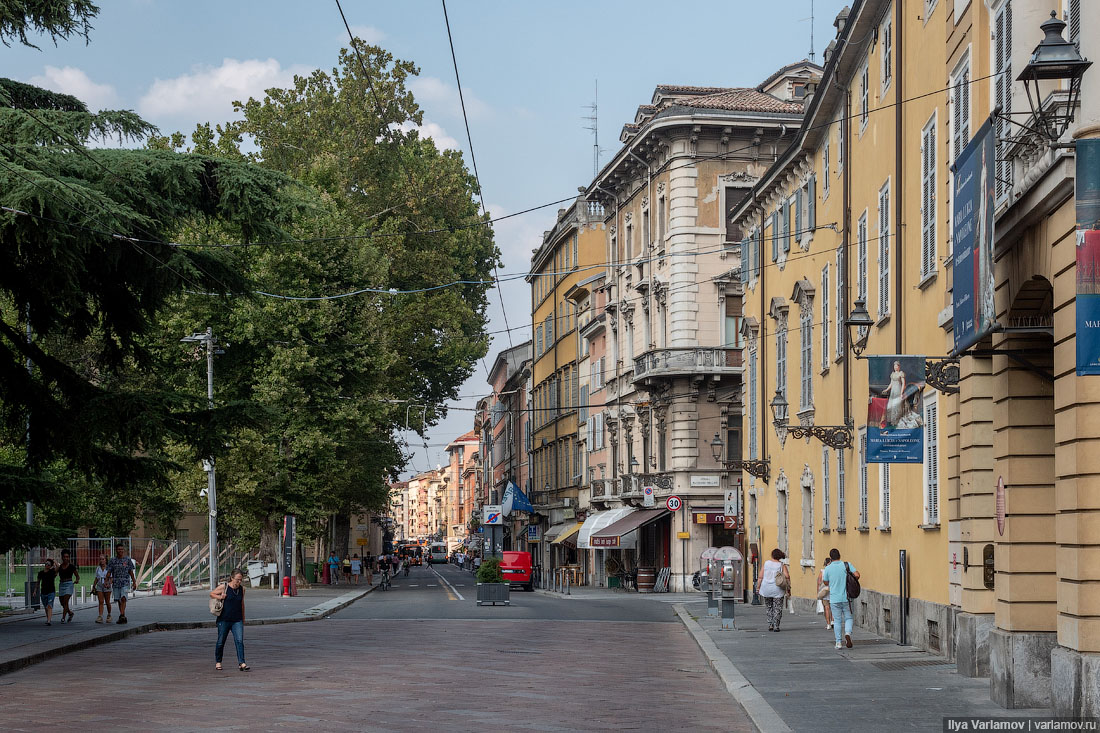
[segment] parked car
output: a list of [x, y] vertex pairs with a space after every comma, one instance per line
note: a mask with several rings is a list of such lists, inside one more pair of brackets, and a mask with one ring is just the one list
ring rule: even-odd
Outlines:
[[505, 551], [500, 564], [504, 580], [511, 585], [519, 585], [529, 592], [534, 590], [532, 570], [532, 557], [530, 553], [518, 551]]

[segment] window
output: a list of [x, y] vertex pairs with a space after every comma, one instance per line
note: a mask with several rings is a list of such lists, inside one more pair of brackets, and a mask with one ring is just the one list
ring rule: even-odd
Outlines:
[[633, 224], [627, 224], [626, 229], [625, 248], [626, 260], [634, 255]]
[[757, 415], [758, 363], [757, 352], [755, 341], [750, 344], [749, 351], [749, 388], [748, 392], [749, 430], [749, 447], [750, 459], [757, 459]]
[[788, 199], [781, 204], [782, 218], [783, 248], [784, 254], [789, 253], [791, 248], [792, 222], [791, 220], [792, 200]]
[[564, 257], [564, 270], [568, 271], [568, 270], [572, 269], [571, 258], [572, 252], [570, 246], [563, 247]]
[[647, 250], [651, 246], [650, 229], [650, 213], [648, 207], [642, 210], [642, 246], [643, 250]]
[[1068, 41], [1074, 43], [1077, 47], [1078, 51], [1080, 50], [1081, 12], [1081, 0], [1068, 0], [1066, 11], [1067, 33], [1067, 37]]
[[586, 423], [588, 420], [589, 386], [586, 384], [579, 387], [578, 423]]
[[925, 7], [923, 19], [926, 24], [930, 16], [934, 11], [938, 3], [938, 0], [925, 0]]
[[544, 327], [546, 347], [548, 351], [553, 346], [555, 338], [554, 337], [554, 317], [553, 314], [546, 316], [545, 323], [545, 329]]
[[892, 23], [888, 15], [881, 29], [880, 39], [882, 43], [881, 64], [881, 89], [883, 94], [888, 90], [892, 80]]
[[868, 214], [866, 209], [858, 220], [857, 229], [857, 298], [863, 298], [866, 302], [867, 294], [868, 258], [867, 245], [868, 231], [867, 220]]
[[570, 369], [571, 381], [571, 389], [572, 401], [571, 406], [576, 408], [579, 404], [583, 404], [579, 400], [579, 369]]
[[823, 446], [822, 451], [822, 529], [829, 529], [830, 499], [830, 462], [829, 449]]
[[802, 510], [801, 514], [802, 524], [802, 540], [801, 557], [805, 560], [812, 560], [814, 556], [814, 549], [813, 542], [814, 538], [813, 515], [814, 504], [812, 476], [804, 475], [801, 485]]
[[936, 114], [934, 113], [922, 132], [921, 153], [921, 230], [922, 234], [921, 245], [921, 278], [927, 278], [936, 272], [937, 229], [936, 214], [936, 185], [937, 180], [936, 159]]
[[821, 291], [822, 295], [821, 304], [822, 321], [821, 338], [821, 371], [828, 370], [830, 354], [829, 347], [829, 338], [831, 325], [830, 320], [830, 265], [826, 264], [823, 268], [821, 278]]
[[573, 267], [576, 268], [579, 264], [579, 256], [578, 258], [579, 250], [579, 235], [576, 233], [574, 233], [572, 241], [572, 253]]
[[860, 117], [860, 130], [861, 134], [866, 128], [869, 116], [869, 66], [865, 63], [860, 74], [860, 99], [859, 103]]
[[837, 162], [836, 171], [838, 176], [842, 173], [844, 162], [846, 139], [845, 140], [846, 122], [842, 116], [837, 122]]
[[844, 312], [844, 296], [845, 278], [844, 263], [845, 259], [843, 249], [839, 247], [836, 254], [835, 299], [835, 326], [836, 358], [839, 362], [845, 355], [845, 327], [844, 322], [847, 316]]
[[579, 442], [573, 442], [573, 476], [576, 477], [583, 475], [582, 470], [582, 456]]
[[726, 244], [732, 244], [738, 242], [743, 236], [743, 231], [731, 215], [737, 209], [747, 196], [751, 189], [747, 188], [724, 187], [724, 211], [726, 235]]
[[542, 325], [538, 325], [536, 329], [536, 351], [535, 349], [536, 356], [540, 356], [543, 352], [543, 329]]
[[787, 391], [787, 330], [785, 320], [781, 322], [777, 321], [776, 340], [777, 390], [786, 397]]
[[801, 99], [805, 97], [806, 91], [806, 87], [804, 83], [793, 83], [792, 94], [794, 99]]
[[859, 481], [859, 527], [865, 529], [868, 525], [868, 472], [866, 459], [867, 447], [867, 439], [866, 428], [859, 429]]
[[845, 472], [844, 453], [843, 449], [837, 449], [837, 530], [844, 530], [846, 526], [845, 513]]
[[939, 517], [938, 430], [938, 410], [936, 393], [924, 396], [924, 456], [923, 467], [924, 489], [924, 524], [929, 525], [939, 525]]
[[743, 340], [741, 335], [742, 311], [741, 296], [727, 296], [725, 300], [725, 330], [722, 348], [739, 349], [743, 347]]
[[969, 140], [970, 134], [970, 67], [969, 54], [967, 54], [957, 68], [951, 79], [950, 99], [952, 108], [952, 128], [951, 132], [952, 140], [951, 149], [952, 161], [958, 157]]
[[661, 195], [658, 199], [657, 217], [658, 239], [659, 248], [664, 243], [665, 233], [665, 204], [665, 197]]
[[800, 405], [803, 410], [813, 408], [813, 385], [812, 336], [813, 314], [812, 308], [802, 309], [800, 316], [800, 350], [801, 354], [800, 393]]
[[[828, 199], [830, 188], [830, 178], [829, 174], [830, 158], [830, 145], [827, 139], [822, 149], [822, 165], [823, 185], [822, 187], [823, 199]], [[840, 149], [838, 146], [838, 153]]]
[[812, 234], [816, 227], [816, 174], [812, 174], [796, 193], [796, 220], [794, 234], [796, 242], [801, 242], [806, 234]]
[[594, 424], [594, 437], [593, 450], [602, 450], [604, 447], [604, 416], [602, 412], [595, 415]]
[[890, 211], [890, 182], [888, 179], [886, 183], [880, 190], [878, 196], [878, 268], [879, 272], [878, 293], [878, 316], [880, 320], [890, 314], [890, 280], [891, 258]]
[[[993, 106], [1007, 112], [1012, 109], [1012, 86], [1014, 77], [1011, 60], [1012, 52], [1012, 0], [1005, 0], [994, 16], [993, 31], [993, 71], [996, 75], [993, 90], [994, 95]], [[1005, 139], [1010, 135], [1007, 122], [1001, 118], [994, 118], [994, 133], [996, 137], [995, 160], [995, 200], [999, 203], [1007, 197], [1013, 186], [1013, 172], [1012, 161], [1008, 159], [1008, 143]]]
[[771, 258], [772, 262], [777, 262], [779, 253], [779, 231], [780, 219], [778, 210], [768, 218], [767, 223], [771, 230]]
[[879, 489], [880, 519], [879, 524], [880, 528], [887, 529], [890, 527], [890, 463], [883, 463], [879, 465]]

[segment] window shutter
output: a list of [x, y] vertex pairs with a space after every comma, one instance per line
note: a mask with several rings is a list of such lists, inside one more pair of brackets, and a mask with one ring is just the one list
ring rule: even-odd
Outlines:
[[802, 215], [804, 200], [804, 192], [803, 187], [799, 187], [796, 192], [795, 217], [794, 236], [796, 242], [801, 241], [803, 234], [803, 220]]
[[848, 315], [843, 311], [844, 305], [845, 270], [843, 266], [844, 260], [842, 251], [838, 249], [836, 256], [835, 287], [835, 300], [834, 304], [836, 319], [836, 355], [838, 359], [844, 356], [846, 346], [844, 322]]
[[939, 498], [938, 485], [938, 406], [934, 400], [925, 402], [925, 504], [926, 524], [939, 524], [938, 505]]
[[791, 229], [790, 200], [788, 199], [781, 204], [781, 208], [783, 219], [782, 225], [783, 227], [783, 253], [789, 253], [791, 245]]
[[831, 295], [830, 290], [829, 271], [830, 267], [827, 263], [823, 268], [821, 285], [822, 299], [821, 305], [822, 311], [821, 352], [821, 365], [822, 369], [826, 368], [830, 357], [829, 346], [830, 318], [830, 299]]
[[1068, 40], [1076, 45], [1080, 49], [1081, 4], [1081, 0], [1069, 0], [1067, 17], [1068, 33]]
[[889, 221], [890, 213], [890, 199], [889, 188], [887, 187], [879, 193], [879, 295], [878, 308], [880, 317], [890, 313], [890, 225]]
[[741, 263], [740, 280], [742, 284], [746, 284], [749, 280], [748, 275], [748, 258], [750, 245], [749, 238], [747, 237], [742, 239], [741, 244]]
[[841, 529], [845, 528], [846, 522], [845, 514], [846, 512], [846, 497], [845, 476], [844, 449], [837, 449], [837, 527]]
[[880, 522], [881, 526], [890, 527], [890, 465], [889, 463], [880, 464], [880, 483], [881, 493], [880, 500], [881, 504], [880, 509]]
[[779, 219], [777, 213], [773, 213], [769, 218], [768, 221], [771, 231], [771, 258], [772, 262], [776, 262], [778, 259], [779, 248], [778, 229]]
[[808, 220], [806, 224], [807, 228], [811, 230], [816, 229], [816, 174], [812, 174], [809, 179], [807, 186], [808, 208]]

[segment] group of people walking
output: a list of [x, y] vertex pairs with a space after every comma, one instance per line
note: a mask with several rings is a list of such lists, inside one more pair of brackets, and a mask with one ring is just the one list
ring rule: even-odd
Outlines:
[[[117, 605], [119, 610], [118, 624], [127, 624], [126, 609], [127, 599], [131, 590], [136, 588], [135, 566], [124, 545], [116, 545], [116, 557], [110, 559], [105, 555], [101, 556], [95, 574], [93, 590], [98, 602], [99, 614], [95, 620], [96, 623], [112, 623], [112, 604]], [[52, 626], [55, 598], [61, 605], [60, 623], [71, 623], [75, 620], [74, 597], [75, 584], [80, 582], [79, 567], [72, 563], [70, 550], [62, 550], [60, 564], [46, 557], [43, 569], [37, 575], [39, 586], [40, 599], [45, 611], [46, 625]], [[104, 621], [104, 608], [106, 608], [106, 620]]]
[[[826, 620], [826, 628], [834, 631], [835, 649], [852, 648], [853, 618], [851, 604], [850, 579], [857, 581], [854, 588], [858, 589], [859, 572], [850, 562], [842, 561], [839, 549], [832, 548], [818, 577], [818, 591], [817, 596]], [[772, 550], [770, 559], [763, 562], [756, 585], [756, 591], [764, 599], [769, 632], [779, 632], [785, 604], [790, 596], [791, 588], [790, 572], [785, 553], [777, 548]]]

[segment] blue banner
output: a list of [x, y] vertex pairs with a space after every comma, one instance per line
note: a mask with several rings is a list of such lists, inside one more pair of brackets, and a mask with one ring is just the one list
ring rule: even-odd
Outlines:
[[1100, 139], [1079, 139], [1076, 144], [1076, 177], [1075, 181], [1076, 225], [1076, 375], [1100, 375]]
[[869, 392], [866, 459], [866, 463], [923, 463], [923, 395], [926, 357], [922, 356], [881, 355], [868, 357]]
[[994, 298], [993, 249], [995, 160], [995, 139], [991, 123], [988, 119], [959, 155], [952, 167], [954, 183], [952, 223], [953, 261], [953, 319], [954, 353], [958, 354], [976, 343], [996, 328]]

